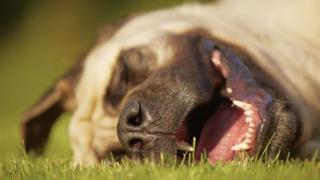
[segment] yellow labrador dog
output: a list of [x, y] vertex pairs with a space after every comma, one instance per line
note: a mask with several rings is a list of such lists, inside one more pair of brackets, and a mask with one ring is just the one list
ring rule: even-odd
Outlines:
[[[195, 158], [199, 160], [201, 153], [206, 153], [210, 163], [214, 164], [218, 161], [228, 162], [244, 152], [252, 156], [260, 154], [260, 150], [267, 148], [267, 156], [273, 158], [278, 154], [285, 158], [289, 153], [294, 157], [309, 158], [320, 146], [320, 0], [271, 0], [267, 1], [229, 0], [205, 5], [195, 4], [155, 11], [129, 18], [106, 27], [104, 32], [99, 36], [96, 44], [85, 57], [58, 81], [25, 115], [22, 122], [22, 133], [26, 151], [42, 152], [52, 126], [58, 117], [65, 111], [73, 111], [69, 129], [71, 146], [74, 154], [74, 162], [78, 165], [92, 165], [98, 163], [109, 152], [124, 152], [137, 158], [157, 157], [161, 152], [178, 156], [184, 151], [195, 151]], [[189, 146], [195, 136], [197, 143], [195, 148]]]

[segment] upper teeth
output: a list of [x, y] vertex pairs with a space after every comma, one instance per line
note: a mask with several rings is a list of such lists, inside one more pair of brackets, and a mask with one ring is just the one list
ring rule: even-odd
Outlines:
[[[250, 138], [252, 137], [252, 134], [248, 132], [244, 135], [248, 138]], [[249, 139], [249, 140], [250, 140], [251, 139]]]
[[251, 128], [255, 127], [255, 124], [253, 122], [249, 122], [249, 127]]
[[[249, 144], [252, 142], [252, 139], [254, 131], [253, 127], [255, 127], [255, 124], [253, 120], [253, 114], [252, 105], [248, 103], [240, 101], [234, 100], [233, 103], [236, 106], [244, 110], [244, 113], [246, 117], [245, 120], [247, 124], [248, 122], [249, 127], [246, 133], [245, 134], [245, 138], [242, 142], [231, 147], [231, 150], [235, 151], [239, 151], [251, 149], [250, 148]], [[177, 142], [177, 149], [180, 150], [184, 151], [193, 152], [194, 150], [194, 148], [186, 142], [184, 141], [181, 141]]]
[[247, 110], [251, 110], [251, 106], [252, 108], [251, 104], [244, 102], [236, 100], [233, 100], [233, 104], [238, 107], [246, 111]]
[[252, 141], [254, 130], [255, 124], [253, 118], [254, 111], [252, 109], [252, 105], [243, 101], [233, 100], [233, 104], [239, 108], [240, 108], [243, 110], [246, 117], [245, 116], [245, 121], [248, 125], [248, 129], [246, 133], [245, 134], [245, 138], [242, 142], [231, 147], [231, 150], [236, 151], [246, 150], [250, 149], [250, 147], [249, 145]]
[[249, 133], [253, 133], [254, 131], [254, 129], [249, 127], [248, 130]]
[[253, 115], [253, 111], [251, 110], [245, 110], [245, 115], [248, 116], [252, 116]]
[[246, 117], [245, 121], [248, 123], [253, 122], [253, 118], [251, 117]]

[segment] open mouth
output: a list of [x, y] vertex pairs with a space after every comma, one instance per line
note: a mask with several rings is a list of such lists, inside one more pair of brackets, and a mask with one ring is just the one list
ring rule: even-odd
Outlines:
[[[210, 163], [214, 164], [219, 161], [224, 162], [231, 161], [244, 152], [250, 155], [255, 154], [260, 143], [258, 142], [263, 134], [264, 126], [268, 124], [267, 108], [271, 101], [271, 96], [257, 84], [252, 74], [246, 65], [231, 52], [215, 48], [212, 52], [211, 60], [214, 69], [220, 72], [224, 80], [224, 85], [221, 93], [217, 93], [208, 105], [195, 108], [182, 123], [176, 133], [176, 137], [178, 150], [187, 151], [195, 151], [195, 159], [200, 160], [202, 154], [206, 155]], [[194, 136], [198, 140], [195, 149], [190, 145]]]

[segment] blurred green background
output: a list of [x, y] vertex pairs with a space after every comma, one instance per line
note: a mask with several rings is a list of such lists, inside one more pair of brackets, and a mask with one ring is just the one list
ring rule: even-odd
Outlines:
[[[93, 44], [97, 31], [107, 23], [118, 19], [131, 13], [148, 11], [165, 7], [169, 7], [188, 2], [197, 2], [194, 0], [2, 0], [0, 3], [0, 136], [0, 161], [14, 156], [21, 155], [19, 127], [20, 118], [23, 112], [32, 104], [33, 104], [42, 93], [51, 86], [54, 81], [79, 57]], [[61, 119], [55, 126], [46, 152], [46, 157], [64, 157], [71, 158], [71, 154], [68, 143], [67, 130], [68, 120], [71, 115], [65, 115]], [[201, 0], [199, 1], [206, 2], [211, 0]]]

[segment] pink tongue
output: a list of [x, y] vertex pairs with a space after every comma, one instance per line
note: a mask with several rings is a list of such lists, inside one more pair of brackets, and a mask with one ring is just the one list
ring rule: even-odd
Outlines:
[[203, 128], [196, 150], [195, 156], [196, 160], [200, 160], [201, 154], [205, 153], [208, 158], [210, 163], [214, 164], [218, 161], [225, 162], [233, 159], [235, 152], [231, 150], [232, 146], [241, 142], [244, 138], [245, 133], [248, 128], [245, 121], [245, 116], [243, 112], [239, 109], [231, 106], [230, 102], [221, 105], [216, 112], [212, 115]]

